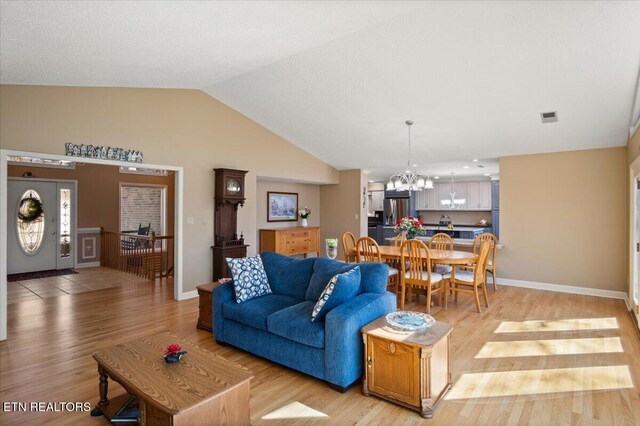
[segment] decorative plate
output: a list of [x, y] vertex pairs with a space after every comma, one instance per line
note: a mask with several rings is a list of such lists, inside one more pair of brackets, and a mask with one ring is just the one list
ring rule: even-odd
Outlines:
[[386, 322], [393, 328], [400, 331], [417, 331], [431, 326], [436, 322], [433, 317], [425, 313], [409, 311], [397, 311], [386, 315]]

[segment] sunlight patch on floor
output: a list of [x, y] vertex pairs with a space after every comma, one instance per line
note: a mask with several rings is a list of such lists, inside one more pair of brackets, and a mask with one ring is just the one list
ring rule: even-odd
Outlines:
[[502, 321], [494, 333], [540, 332], [545, 331], [571, 331], [592, 330], [619, 329], [619, 324], [614, 316], [609, 318], [584, 318], [556, 320], [533, 320], [517, 322], [515, 321]]
[[444, 398], [448, 400], [539, 394], [562, 392], [572, 392], [629, 388], [633, 388], [633, 382], [627, 365], [610, 366], [528, 370], [484, 373], [473, 373], [463, 374], [454, 384], [452, 388]]
[[608, 338], [588, 338], [566, 339], [540, 340], [517, 341], [489, 342], [485, 343], [475, 358], [494, 358], [534, 356], [570, 355], [579, 354], [608, 353], [623, 352], [621, 341], [619, 337], [612, 337]]
[[316, 410], [296, 401], [293, 402], [270, 413], [262, 417], [263, 420], [293, 419], [306, 418], [329, 418], [329, 416], [321, 412]]

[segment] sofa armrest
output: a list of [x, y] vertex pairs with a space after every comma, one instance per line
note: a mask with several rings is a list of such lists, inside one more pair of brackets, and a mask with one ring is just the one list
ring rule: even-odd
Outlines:
[[330, 311], [327, 315], [325, 321], [325, 375], [328, 382], [344, 387], [350, 385], [362, 375], [363, 357], [363, 340], [360, 331], [362, 327], [383, 315], [396, 311], [397, 302], [395, 294], [388, 292], [382, 293], [364, 293]]
[[223, 323], [224, 321], [222, 313], [222, 305], [228, 301], [235, 299], [235, 294], [232, 281], [230, 281], [214, 287], [212, 294], [212, 307], [213, 335], [217, 341], [224, 342], [224, 332]]

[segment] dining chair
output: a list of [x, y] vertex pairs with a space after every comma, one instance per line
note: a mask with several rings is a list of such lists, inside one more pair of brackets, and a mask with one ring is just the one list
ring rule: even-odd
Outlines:
[[[405, 233], [401, 233], [396, 235], [392, 242], [392, 246], [400, 248], [403, 242], [407, 240]], [[398, 258], [388, 262], [391, 266], [399, 270], [401, 269], [400, 266], [400, 259]]]
[[[458, 301], [458, 292], [465, 292], [474, 294], [475, 301], [478, 312], [481, 312], [479, 297], [479, 289], [482, 289], [484, 302], [488, 308], [488, 302], [486, 288], [486, 268], [491, 246], [490, 241], [483, 241], [480, 245], [478, 258], [473, 267], [473, 271], [463, 270], [456, 270], [444, 275], [444, 279], [449, 281], [449, 289], [455, 292], [455, 300]], [[447, 306], [448, 300], [447, 292], [445, 292], [445, 307]]]
[[429, 249], [425, 243], [419, 240], [406, 240], [401, 247], [401, 265], [400, 284], [401, 288], [400, 305], [400, 309], [404, 309], [406, 287], [410, 289], [422, 288], [426, 290], [427, 301], [426, 302], [426, 312], [430, 314], [430, 309], [433, 292], [438, 292], [438, 299], [442, 296], [444, 285], [443, 277], [440, 273], [432, 272]]
[[[358, 263], [369, 262], [377, 262], [382, 263], [382, 259], [379, 246], [373, 238], [367, 237], [362, 237], [356, 241], [356, 259]], [[388, 286], [392, 287], [394, 291], [397, 295], [398, 291], [399, 277], [398, 279], [399, 270], [389, 265], [389, 271]]]
[[[453, 239], [448, 234], [442, 233], [436, 233], [429, 241], [429, 248], [432, 250], [453, 251]], [[452, 267], [448, 265], [436, 264], [434, 268], [435, 272], [442, 274], [450, 273], [452, 271]]]
[[395, 247], [400, 247], [405, 240], [406, 242], [406, 235], [402, 233], [399, 234], [398, 233], [394, 239], [393, 238], [392, 245]]
[[496, 271], [496, 257], [498, 241], [497, 237], [494, 234], [486, 232], [479, 235], [474, 239], [472, 249], [473, 253], [478, 254], [477, 250], [478, 250], [482, 242], [487, 241], [491, 243], [489, 255], [486, 270], [492, 275], [492, 279], [494, 291], [497, 290]]
[[352, 263], [356, 261], [356, 255], [352, 255], [351, 252], [355, 249], [356, 245], [356, 241], [355, 237], [352, 233], [347, 231], [342, 236], [342, 243], [344, 255], [344, 260], [348, 263]]

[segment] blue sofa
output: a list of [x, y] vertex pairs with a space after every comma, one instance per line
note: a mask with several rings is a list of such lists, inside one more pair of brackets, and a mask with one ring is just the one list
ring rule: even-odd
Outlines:
[[360, 264], [361, 279], [359, 293], [353, 298], [330, 310], [323, 321], [311, 321], [312, 309], [332, 276], [349, 270], [356, 266], [324, 258], [293, 258], [270, 252], [260, 254], [273, 293], [240, 303], [236, 302], [232, 282], [214, 287], [212, 298], [213, 310], [213, 334], [218, 343], [231, 345], [312, 376], [326, 381], [335, 389], [344, 391], [362, 375], [363, 361], [363, 345], [360, 328], [381, 316], [396, 310], [396, 298], [394, 294], [386, 291], [388, 276], [388, 265], [381, 263]]

